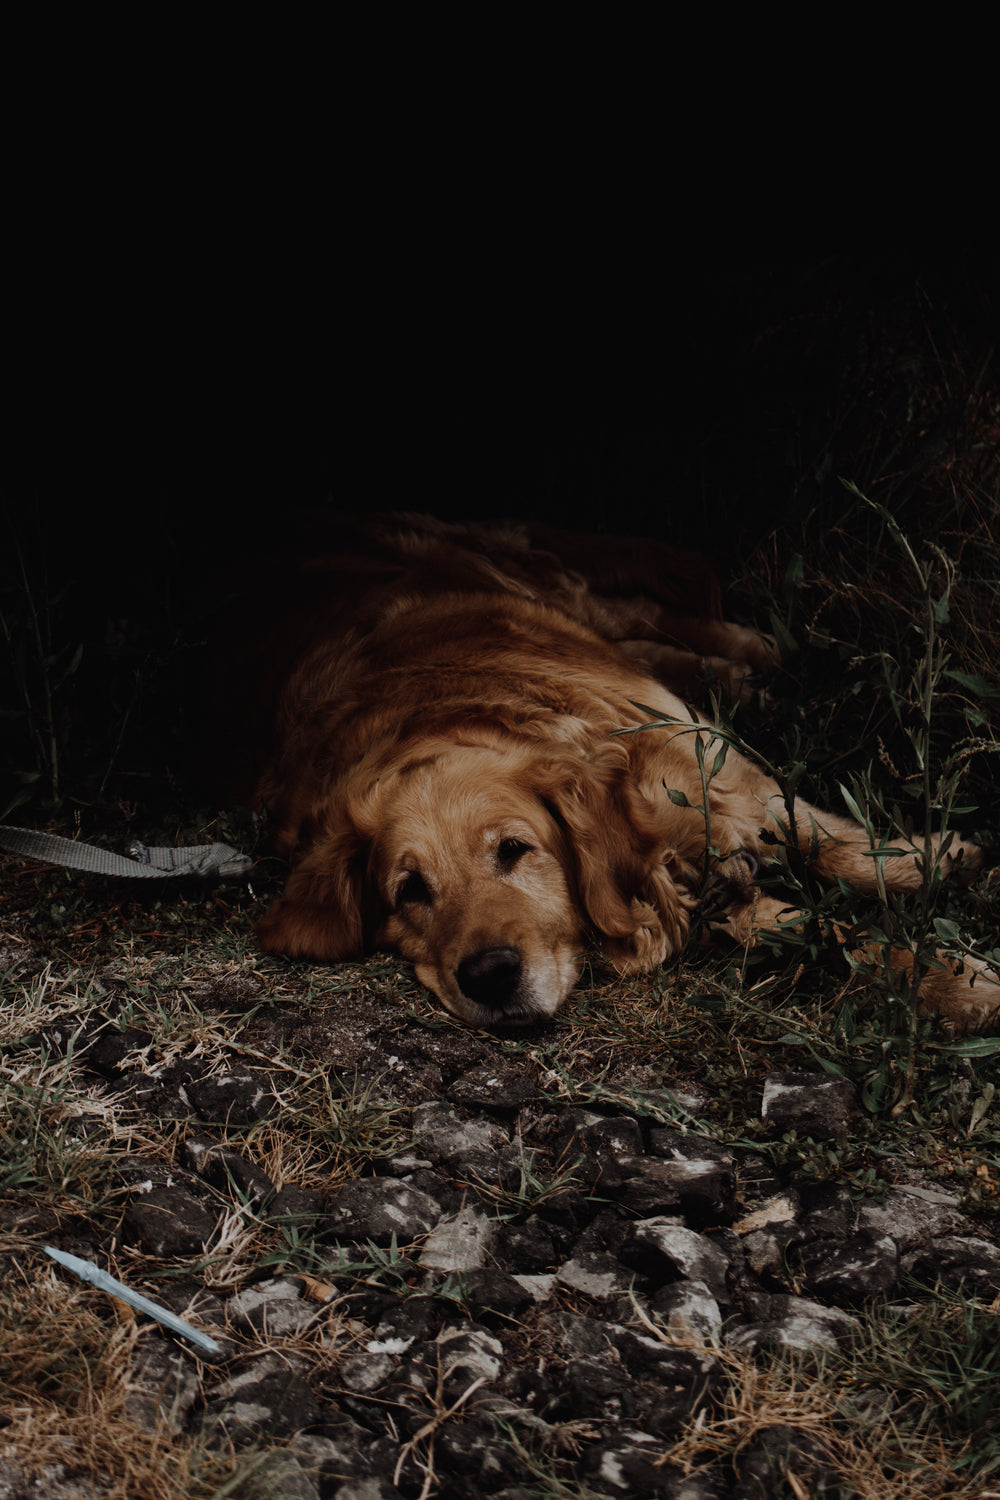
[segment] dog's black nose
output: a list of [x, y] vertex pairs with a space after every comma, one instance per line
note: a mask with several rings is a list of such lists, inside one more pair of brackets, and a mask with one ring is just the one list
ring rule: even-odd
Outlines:
[[499, 1010], [514, 997], [520, 980], [522, 967], [521, 955], [516, 949], [509, 947], [495, 947], [474, 952], [461, 960], [457, 969], [457, 981], [464, 996], [478, 1004]]

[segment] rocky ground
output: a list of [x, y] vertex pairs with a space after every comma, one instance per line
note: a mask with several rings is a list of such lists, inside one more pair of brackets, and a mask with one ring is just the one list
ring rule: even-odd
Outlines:
[[[696, 1081], [655, 1089], [626, 1068], [608, 1076], [598, 1108], [559, 1102], [532, 1049], [510, 1051], [486, 1035], [426, 1023], [391, 1003], [343, 998], [335, 1006], [250, 1008], [239, 1043], [258, 1062], [225, 1070], [196, 1048], [154, 1067], [150, 1032], [122, 1026], [106, 993], [104, 1010], [65, 1014], [48, 1031], [48, 1046], [64, 1055], [70, 1042], [92, 1096], [112, 1099], [119, 1118], [175, 1131], [175, 1155], [132, 1148], [114, 1158], [122, 1208], [115, 1233], [39, 1209], [20, 1234], [99, 1262], [173, 1268], [154, 1294], [220, 1345], [208, 1356], [143, 1319], [127, 1350], [122, 1417], [138, 1431], [235, 1453], [268, 1450], [266, 1486], [235, 1493], [314, 1500], [563, 1495], [651, 1495], [691, 1500], [731, 1496], [951, 1494], [953, 1481], [931, 1462], [910, 1473], [911, 1489], [848, 1487], [844, 1474], [859, 1463], [819, 1372], [849, 1355], [876, 1316], [898, 1326], [918, 1317], [933, 1285], [990, 1301], [1000, 1295], [1000, 1250], [941, 1183], [897, 1161], [880, 1193], [865, 1195], [776, 1160], [775, 1143], [800, 1138], [833, 1148], [860, 1118], [855, 1086], [825, 1074], [771, 1072], [761, 1080], [754, 1142], [727, 1144], [697, 1125], [711, 1101]], [[353, 1095], [392, 1109], [398, 1145], [330, 1188], [278, 1180], [259, 1145], [268, 1126], [280, 1131], [293, 1069], [334, 1042]], [[0, 1432], [0, 1494], [7, 1500], [74, 1500], [120, 1493], [66, 1461], [25, 1466]], [[865, 1428], [868, 1462], [912, 1418], [919, 1396], [875, 1365], [850, 1387], [851, 1421]], [[203, 1256], [251, 1221], [258, 1235], [283, 1231], [283, 1257], [245, 1256], [223, 1276]], [[261, 996], [261, 981], [251, 974], [200, 997], [220, 1019]], [[758, 1392], [751, 1415], [738, 1404], [777, 1352], [787, 1355], [796, 1390]]]

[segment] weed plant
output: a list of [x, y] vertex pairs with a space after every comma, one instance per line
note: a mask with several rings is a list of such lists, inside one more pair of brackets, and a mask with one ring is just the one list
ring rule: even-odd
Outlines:
[[39, 785], [50, 803], [58, 806], [63, 795], [61, 768], [73, 726], [70, 689], [83, 659], [83, 643], [67, 637], [61, 591], [50, 589], [44, 570], [44, 552], [36, 548], [43, 562], [40, 577], [31, 576], [25, 549], [18, 535], [9, 535], [3, 540], [17, 564], [6, 587], [0, 574], [0, 630], [14, 701], [4, 705], [0, 720], [7, 725], [8, 733], [19, 739], [19, 763], [14, 770], [21, 788], [8, 794], [6, 805], [0, 804], [0, 820], [30, 798]]
[[[901, 1112], [914, 1104], [916, 1076], [943, 1059], [993, 1057], [1000, 1046], [993, 1038], [948, 1039], [919, 1009], [917, 994], [924, 975], [943, 962], [960, 967], [963, 957], [976, 954], [1000, 970], [1000, 934], [996, 914], [996, 882], [987, 876], [969, 893], [944, 874], [947, 856], [958, 831], [971, 829], [988, 846], [994, 838], [991, 799], [982, 796], [1000, 746], [994, 720], [1000, 689], [992, 679], [959, 666], [949, 628], [958, 606], [968, 628], [968, 593], [955, 562], [936, 541], [915, 546], [886, 508], [869, 500], [851, 483], [855, 515], [875, 517], [876, 530], [866, 529], [866, 558], [875, 575], [893, 572], [893, 553], [898, 561], [897, 594], [880, 593], [877, 605], [885, 627], [878, 650], [852, 655], [849, 706], [863, 700], [867, 721], [859, 741], [819, 757], [823, 800], [841, 806], [864, 827], [871, 844], [878, 895], [868, 899], [842, 879], [829, 889], [810, 878], [795, 835], [797, 790], [818, 770], [808, 737], [807, 716], [815, 706], [800, 701], [798, 715], [783, 718], [783, 737], [773, 737], [781, 759], [767, 760], [713, 697], [709, 728], [694, 715], [685, 732], [693, 734], [702, 788], [701, 803], [691, 805], [682, 791], [666, 788], [673, 801], [696, 808], [706, 822], [701, 911], [692, 928], [696, 942], [705, 926], [705, 898], [711, 895], [712, 863], [720, 858], [711, 823], [710, 790], [732, 748], [762, 764], [784, 792], [784, 816], [769, 833], [775, 859], [760, 881], [805, 916], [761, 936], [761, 948], [798, 977], [804, 964], [853, 968], [858, 984], [844, 986], [833, 1033], [847, 1046], [847, 1060], [837, 1059], [834, 1048], [822, 1060], [825, 1069], [857, 1078], [869, 1110]], [[888, 891], [884, 879], [884, 862], [902, 842], [923, 847], [920, 887], [914, 892]], [[806, 635], [825, 653], [846, 646], [830, 628], [819, 633], [814, 620]], [[759, 971], [761, 954], [745, 956], [732, 976], [740, 986], [748, 956], [750, 973]], [[797, 591], [805, 584], [799, 557], [785, 579]], [[679, 725], [652, 715], [638, 733]], [[893, 948], [910, 954], [913, 966], [903, 969], [889, 959]], [[875, 941], [880, 949], [878, 962], [859, 955], [856, 950]], [[778, 635], [790, 641], [788, 623], [771, 611]], [[997, 552], [984, 555], [997, 567]]]

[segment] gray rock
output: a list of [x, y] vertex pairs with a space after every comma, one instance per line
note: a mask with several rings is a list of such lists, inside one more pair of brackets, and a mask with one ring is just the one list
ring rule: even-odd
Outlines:
[[633, 1264], [637, 1262], [645, 1269], [652, 1264], [654, 1276], [659, 1267], [661, 1280], [681, 1278], [700, 1281], [706, 1284], [715, 1298], [726, 1297], [726, 1280], [730, 1267], [729, 1259], [706, 1237], [669, 1218], [656, 1217], [635, 1223], [627, 1249], [628, 1257]]
[[497, 1229], [493, 1251], [499, 1265], [514, 1276], [552, 1270], [557, 1263], [558, 1255], [554, 1229], [535, 1214], [522, 1223], [503, 1223]]
[[152, 1431], [162, 1422], [175, 1436], [183, 1431], [199, 1395], [199, 1382], [193, 1362], [174, 1345], [164, 1339], [142, 1341], [135, 1346], [130, 1355], [126, 1382], [127, 1396], [124, 1408], [125, 1416], [137, 1425]]
[[503, 1344], [485, 1330], [474, 1326], [463, 1327], [447, 1326], [438, 1334], [436, 1341], [441, 1368], [444, 1373], [444, 1388], [446, 1393], [453, 1392], [448, 1399], [454, 1400], [476, 1381], [492, 1384], [498, 1380], [502, 1372]]
[[517, 1280], [496, 1268], [487, 1266], [460, 1273], [457, 1279], [456, 1292], [462, 1302], [475, 1316], [493, 1321], [513, 1320], [531, 1304], [532, 1296]]
[[726, 1346], [739, 1350], [771, 1350], [780, 1349], [836, 1352], [847, 1343], [860, 1325], [857, 1319], [840, 1311], [801, 1297], [778, 1295], [754, 1299], [753, 1309], [758, 1315], [758, 1320], [742, 1322], [726, 1332]]
[[203, 1420], [208, 1427], [214, 1426], [225, 1439], [239, 1445], [266, 1439], [272, 1441], [290, 1436], [320, 1422], [320, 1408], [304, 1378], [289, 1362], [267, 1354], [222, 1382], [216, 1387], [207, 1403]]
[[259, 1207], [271, 1201], [275, 1194], [275, 1188], [268, 1175], [241, 1153], [208, 1136], [189, 1135], [182, 1146], [182, 1159], [187, 1166], [221, 1192], [237, 1196], [252, 1207]]
[[565, 1262], [556, 1273], [557, 1280], [563, 1285], [596, 1298], [606, 1298], [626, 1292], [636, 1277], [611, 1254], [585, 1253]]
[[444, 1104], [428, 1103], [413, 1110], [412, 1128], [416, 1142], [422, 1154], [429, 1156], [433, 1162], [450, 1162], [481, 1153], [491, 1156], [496, 1154], [500, 1147], [509, 1143], [509, 1134], [494, 1121], [470, 1120], [463, 1119], [456, 1110]]
[[[827, 1493], [826, 1477], [834, 1478], [825, 1465], [822, 1447], [808, 1431], [785, 1424], [779, 1424], [764, 1430], [751, 1450], [741, 1462], [738, 1481], [731, 1493], [735, 1500], [772, 1500], [773, 1496], [786, 1493], [820, 1496]], [[842, 1488], [838, 1485], [829, 1492], [833, 1494], [842, 1493]], [[794, 1486], [788, 1482], [790, 1477], [794, 1479]]]
[[626, 1371], [608, 1362], [606, 1351], [602, 1357], [584, 1357], [572, 1360], [566, 1367], [562, 1377], [562, 1397], [555, 1405], [553, 1416], [559, 1420], [595, 1419], [608, 1423], [622, 1423], [635, 1417], [637, 1408], [635, 1383]]
[[691, 1338], [714, 1346], [721, 1338], [723, 1320], [719, 1305], [703, 1281], [691, 1280], [675, 1283], [662, 1289], [651, 1299], [650, 1306], [658, 1315], [662, 1324], [670, 1335], [678, 1339]]
[[186, 1084], [185, 1093], [201, 1118], [209, 1124], [248, 1125], [267, 1117], [277, 1109], [279, 1101], [270, 1075], [262, 1070], [249, 1069], [232, 1074], [207, 1078]]
[[960, 1211], [957, 1198], [947, 1193], [930, 1193], [915, 1187], [888, 1188], [882, 1200], [862, 1204], [858, 1211], [858, 1221], [861, 1226], [878, 1234], [891, 1236], [901, 1254], [933, 1238], [948, 1236], [969, 1225]]
[[419, 1152], [407, 1151], [398, 1154], [389, 1159], [386, 1165], [388, 1171], [395, 1177], [404, 1178], [419, 1170], [434, 1168], [431, 1160]]
[[295, 1456], [304, 1470], [318, 1480], [324, 1494], [336, 1479], [354, 1475], [361, 1477], [368, 1474], [370, 1466], [366, 1452], [371, 1433], [346, 1417], [339, 1417], [336, 1424], [324, 1424], [324, 1434], [298, 1433], [288, 1442], [286, 1451]]
[[895, 1243], [887, 1236], [880, 1236], [869, 1230], [863, 1230], [835, 1242], [822, 1242], [803, 1251], [807, 1290], [827, 1296], [837, 1303], [853, 1303], [892, 1291], [898, 1278], [899, 1258]]
[[453, 1082], [447, 1090], [447, 1099], [462, 1107], [474, 1109], [488, 1109], [503, 1113], [514, 1113], [525, 1105], [541, 1098], [537, 1084], [531, 1074], [512, 1066], [501, 1058], [493, 1058], [488, 1062], [474, 1067]]
[[325, 1200], [319, 1192], [297, 1184], [289, 1184], [276, 1192], [264, 1206], [262, 1210], [263, 1215], [268, 1221], [305, 1227], [316, 1225], [325, 1212]]
[[722, 1368], [718, 1360], [709, 1353], [676, 1347], [631, 1329], [624, 1329], [614, 1340], [614, 1346], [624, 1367], [638, 1385], [642, 1430], [664, 1437], [671, 1435], [690, 1417], [706, 1405], [722, 1374]]
[[131, 1202], [125, 1212], [124, 1220], [127, 1237], [140, 1242], [152, 1256], [166, 1260], [177, 1260], [202, 1251], [217, 1231], [217, 1217], [207, 1209], [201, 1201], [182, 1186], [156, 1189]]
[[849, 1235], [857, 1228], [857, 1203], [846, 1190], [825, 1185], [805, 1187], [801, 1193], [801, 1200], [798, 1221], [802, 1228], [804, 1240], [819, 1238], [841, 1238]]
[[761, 1230], [748, 1234], [742, 1244], [747, 1266], [764, 1285], [790, 1289], [792, 1284], [787, 1257], [788, 1246], [798, 1239], [797, 1227], [793, 1226], [791, 1230], [783, 1233], [769, 1230]]
[[426, 1194], [437, 1202], [443, 1214], [453, 1214], [464, 1205], [470, 1195], [465, 1187], [460, 1189], [441, 1172], [431, 1167], [419, 1167], [404, 1178], [408, 1185]]
[[279, 1452], [268, 1455], [254, 1470], [254, 1483], [258, 1494], [280, 1496], [282, 1500], [323, 1500], [323, 1494], [307, 1464], [302, 1464], [286, 1452]]
[[772, 1128], [783, 1133], [793, 1130], [799, 1135], [827, 1138], [843, 1133], [861, 1112], [857, 1087], [848, 1080], [831, 1078], [828, 1074], [786, 1073], [771, 1073], [765, 1081], [762, 1105], [762, 1118]]
[[475, 1205], [468, 1205], [457, 1213], [436, 1223], [436, 1227], [428, 1236], [419, 1257], [419, 1265], [425, 1271], [451, 1273], [475, 1270], [484, 1265], [496, 1231], [496, 1222]]
[[394, 1238], [398, 1244], [408, 1244], [428, 1234], [441, 1219], [441, 1208], [433, 1198], [413, 1186], [393, 1178], [376, 1177], [355, 1180], [342, 1188], [331, 1203], [327, 1218], [327, 1228], [337, 1238], [356, 1243], [371, 1242], [378, 1246], [390, 1246]]
[[560, 1153], [561, 1157], [578, 1151], [600, 1164], [628, 1157], [634, 1157], [642, 1152], [642, 1137], [638, 1122], [631, 1117], [595, 1118], [584, 1116], [566, 1137]]
[[719, 1218], [731, 1215], [734, 1204], [736, 1181], [736, 1166], [733, 1152], [703, 1138], [664, 1128], [650, 1131], [650, 1157], [660, 1158], [667, 1169], [666, 1179], [673, 1184], [685, 1209]]
[[551, 1297], [556, 1285], [556, 1274], [529, 1274], [513, 1278], [529, 1293], [533, 1301], [539, 1303], [547, 1302]]
[[315, 1321], [320, 1311], [320, 1304], [303, 1299], [301, 1282], [292, 1278], [279, 1278], [257, 1283], [236, 1294], [229, 1300], [226, 1310], [227, 1318], [232, 1328], [247, 1335], [262, 1335], [266, 1338], [294, 1335], [304, 1330]]
[[565, 1357], [569, 1359], [596, 1356], [606, 1357], [609, 1347], [609, 1336], [622, 1331], [622, 1326], [612, 1322], [568, 1312], [558, 1312], [553, 1316], [550, 1326], [559, 1339]]
[[500, 1487], [516, 1477], [526, 1477], [526, 1472], [510, 1445], [501, 1440], [501, 1431], [491, 1414], [484, 1414], [477, 1408], [476, 1414], [442, 1424], [436, 1437], [435, 1456], [441, 1467], [450, 1475], [457, 1476], [482, 1488], [484, 1494], [491, 1495]]
[[661, 1471], [663, 1478], [663, 1488], [661, 1492], [663, 1500], [722, 1500], [728, 1493], [728, 1476], [713, 1476], [703, 1472], [689, 1476], [674, 1470], [672, 1465], [665, 1465]]
[[951, 1290], [962, 1289], [966, 1294], [991, 1299], [1000, 1294], [1000, 1248], [991, 1242], [977, 1237], [963, 1238], [944, 1236], [933, 1239], [927, 1247], [904, 1257], [903, 1268], [910, 1275], [930, 1285], [937, 1281]]
[[598, 1180], [601, 1187], [629, 1214], [644, 1218], [673, 1214], [680, 1209], [682, 1198], [677, 1167], [673, 1164], [647, 1158], [623, 1157], [612, 1164], [610, 1170], [606, 1169]]
[[402, 1494], [388, 1479], [369, 1477], [349, 1480], [331, 1492], [334, 1500], [402, 1500]]
[[[345, 1389], [358, 1394], [366, 1394], [376, 1391], [388, 1381], [395, 1371], [395, 1362], [389, 1353], [375, 1352], [356, 1356], [343, 1360], [338, 1368], [338, 1376]], [[403, 1343], [409, 1341], [397, 1341]]]
[[597, 1206], [590, 1195], [575, 1186], [567, 1184], [558, 1188], [539, 1205], [538, 1218], [551, 1227], [557, 1235], [575, 1236], [596, 1216]]
[[660, 1445], [646, 1435], [630, 1434], [627, 1442], [602, 1444], [588, 1454], [583, 1467], [584, 1477], [589, 1488], [601, 1495], [618, 1496], [661, 1496], [665, 1494], [668, 1477], [655, 1461], [660, 1455]]
[[[414, 1113], [417, 1146], [392, 1159], [381, 1176], [353, 1181], [326, 1206], [317, 1192], [291, 1182], [263, 1212], [273, 1214], [283, 1194], [297, 1195], [321, 1238], [301, 1268], [330, 1282], [327, 1303], [303, 1295], [303, 1278], [289, 1274], [207, 1294], [198, 1276], [164, 1281], [161, 1300], [213, 1333], [224, 1347], [214, 1364], [158, 1333], [143, 1338], [131, 1355], [129, 1413], [143, 1426], [163, 1419], [179, 1437], [201, 1428], [210, 1443], [278, 1443], [279, 1491], [297, 1500], [398, 1500], [421, 1491], [430, 1447], [421, 1437], [394, 1482], [401, 1448], [452, 1402], [462, 1405], [434, 1428], [434, 1469], [447, 1500], [493, 1494], [520, 1500], [538, 1480], [508, 1439], [512, 1431], [542, 1454], [557, 1440], [553, 1428], [572, 1422], [575, 1451], [558, 1453], [564, 1480], [601, 1496], [647, 1494], [667, 1500], [717, 1500], [782, 1494], [787, 1472], [802, 1493], [823, 1494], [828, 1478], [823, 1454], [786, 1427], [757, 1434], [738, 1474], [720, 1464], [688, 1477], [661, 1461], [680, 1426], [715, 1397], [722, 1369], [712, 1350], [720, 1344], [763, 1357], [776, 1350], [820, 1358], [842, 1351], [856, 1335], [869, 1299], [894, 1289], [901, 1271], [990, 1299], [1000, 1290], [1000, 1250], [966, 1223], [954, 1198], [916, 1176], [870, 1201], [694, 1134], [583, 1110], [519, 1111], [516, 1152], [498, 1118], [520, 1108], [515, 1062], [494, 1092], [492, 1060], [479, 1056], [470, 1086], [451, 1086], [452, 1099], [491, 1115], [465, 1118], [452, 1104], [421, 1104]], [[122, 1170], [132, 1195], [124, 1234], [179, 1255], [200, 1255], [202, 1238], [215, 1233], [217, 1194], [263, 1199], [269, 1179], [220, 1134], [189, 1136], [183, 1170], [135, 1157]], [[812, 1080], [769, 1095], [769, 1125], [814, 1131]], [[893, 1391], [873, 1391], [869, 1411], [872, 1422], [896, 1421], [900, 1407]], [[37, 1500], [78, 1500], [61, 1469]], [[366, 1269], [366, 1242], [388, 1246], [395, 1236], [398, 1254]], [[476, 1193], [469, 1180], [488, 1164], [494, 1192]], [[502, 1209], [523, 1217], [503, 1218], [496, 1187], [512, 1190]], [[579, 1175], [566, 1179], [574, 1154], [583, 1160]]]
[[451, 1316], [453, 1309], [443, 1300], [429, 1295], [398, 1296], [388, 1299], [381, 1309], [375, 1330], [375, 1340], [409, 1340], [424, 1343], [435, 1339], [447, 1315]]

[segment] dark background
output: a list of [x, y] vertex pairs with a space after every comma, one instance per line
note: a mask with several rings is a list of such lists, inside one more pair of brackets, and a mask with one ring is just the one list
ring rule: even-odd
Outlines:
[[886, 414], [885, 380], [913, 389], [904, 367], [958, 340], [974, 364], [995, 339], [997, 263], [982, 152], [965, 47], [961, 110], [927, 106], [927, 73], [863, 48], [852, 27], [790, 50], [759, 24], [683, 18], [665, 35], [640, 25], [434, 22], [418, 16], [339, 18], [337, 26], [155, 25], [123, 35], [88, 18], [11, 31], [5, 92], [5, 281], [0, 348], [3, 379], [0, 550], [15, 529], [40, 595], [60, 596], [89, 641], [107, 616], [173, 622], [250, 542], [273, 548], [289, 507], [332, 502], [344, 510], [424, 509], [447, 516], [515, 514], [592, 528], [649, 533], [709, 550], [730, 569], [763, 534], [811, 512], [841, 458], [852, 477]]
[[997, 258], [964, 247], [943, 255], [720, 256], [699, 246], [628, 275], [627, 259], [581, 266], [540, 255], [535, 265], [470, 264], [331, 265], [328, 286], [296, 286], [287, 259], [269, 283], [266, 264], [159, 265], [147, 279], [125, 265], [71, 285], [38, 285], [18, 311], [28, 336], [9, 362], [4, 501], [15, 518], [42, 520], [51, 557], [72, 573], [86, 563], [124, 604], [141, 599], [143, 576], [168, 571], [204, 576], [248, 539], [272, 546], [288, 506], [332, 503], [345, 510], [420, 509], [447, 516], [530, 515], [569, 525], [662, 535], [733, 560], [769, 529], [800, 518], [804, 485], [829, 478], [816, 467], [832, 447], [849, 466], [884, 415], [888, 382], [937, 345], [957, 343], [969, 370], [986, 360], [997, 334]]
[[[8, 308], [8, 398], [2, 475], [5, 614], [24, 650], [43, 601], [53, 650], [85, 652], [63, 697], [74, 732], [63, 763], [62, 794], [93, 795], [86, 764], [108, 761], [102, 742], [128, 714], [130, 735], [157, 723], [157, 745], [182, 726], [188, 743], [197, 732], [185, 669], [205, 636], [211, 609], [247, 552], [278, 550], [291, 509], [329, 505], [345, 511], [422, 510], [450, 519], [514, 515], [597, 531], [652, 535], [710, 553], [730, 578], [769, 532], [807, 550], [845, 506], [840, 476], [877, 487], [893, 475], [894, 505], [920, 508], [920, 485], [897, 484], [927, 434], [913, 416], [914, 395], [954, 371], [956, 394], [990, 368], [997, 330], [997, 258], [973, 244], [934, 254], [893, 249], [831, 254], [686, 242], [667, 234], [584, 254], [572, 237], [533, 246], [529, 226], [484, 245], [443, 236], [415, 245], [412, 221], [348, 254], [335, 231], [305, 249], [286, 243], [272, 260], [259, 243], [199, 241], [190, 223], [182, 236], [159, 235], [153, 256], [139, 231], [92, 245], [76, 258], [57, 244], [14, 289]], [[15, 778], [30, 762], [7, 660], [3, 700], [16, 708], [2, 759]], [[116, 749], [116, 772], [132, 751]]]

